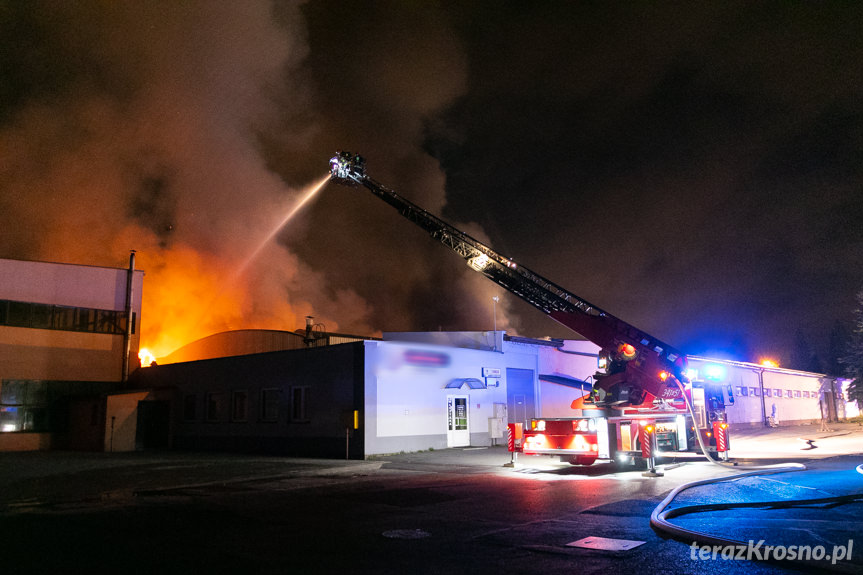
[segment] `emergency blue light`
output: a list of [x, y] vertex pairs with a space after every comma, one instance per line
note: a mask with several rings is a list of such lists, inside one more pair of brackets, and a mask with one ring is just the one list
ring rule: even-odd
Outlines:
[[705, 366], [703, 370], [705, 379], [715, 381], [720, 381], [724, 379], [725, 375], [725, 369], [722, 365], [710, 364]]

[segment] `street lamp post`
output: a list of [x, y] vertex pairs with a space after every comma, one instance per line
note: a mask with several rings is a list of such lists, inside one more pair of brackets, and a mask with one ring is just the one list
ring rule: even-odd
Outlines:
[[494, 330], [493, 334], [494, 340], [494, 348], [497, 352], [497, 341], [496, 310], [496, 305], [499, 301], [499, 296], [492, 296], [493, 306]]
[[492, 297], [493, 305], [494, 326], [494, 331], [496, 332], [497, 331], [496, 322], [496, 303], [500, 301], [498, 296], [494, 296]]

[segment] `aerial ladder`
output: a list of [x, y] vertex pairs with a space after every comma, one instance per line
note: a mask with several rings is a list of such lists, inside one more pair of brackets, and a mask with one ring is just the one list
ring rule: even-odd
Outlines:
[[600, 368], [605, 362], [605, 371], [597, 373], [589, 401], [598, 406], [619, 407], [649, 405], [656, 401], [671, 401], [681, 397], [681, 388], [676, 382], [687, 382], [687, 364], [685, 354], [655, 337], [629, 324], [570, 292], [542, 276], [517, 263], [402, 197], [366, 175], [364, 157], [346, 152], [340, 152], [330, 160], [331, 180], [349, 186], [363, 186], [464, 259], [469, 266], [563, 325], [600, 347]]

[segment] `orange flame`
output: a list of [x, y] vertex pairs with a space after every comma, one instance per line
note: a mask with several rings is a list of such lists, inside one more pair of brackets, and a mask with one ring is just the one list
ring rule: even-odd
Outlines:
[[245, 328], [272, 329], [292, 329], [299, 326], [298, 321], [312, 310], [297, 310], [285, 303], [284, 290], [261, 287], [261, 277], [254, 278], [249, 266], [265, 248], [272, 245], [273, 238], [329, 180], [328, 176], [310, 186], [273, 229], [268, 231], [255, 250], [240, 264], [226, 261], [215, 255], [204, 255], [187, 246], [158, 253], [155, 261], [143, 262], [147, 279], [142, 302], [142, 318], [146, 318], [142, 330], [150, 356], [149, 362], [142, 357], [142, 365], [149, 365], [155, 358], [163, 358], [184, 345], [196, 340], [222, 331]]
[[156, 357], [146, 348], [141, 348], [138, 353], [138, 357], [143, 367], [150, 366], [154, 361], [155, 363]]

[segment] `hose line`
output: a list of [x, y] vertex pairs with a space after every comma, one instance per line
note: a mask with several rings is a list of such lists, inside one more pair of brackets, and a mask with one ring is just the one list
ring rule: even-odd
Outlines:
[[[653, 511], [649, 522], [653, 528], [675, 539], [697, 545], [708, 545], [714, 548], [748, 548], [749, 543], [689, 529], [674, 525], [667, 520], [672, 518], [692, 513], [747, 507], [784, 508], [803, 505], [813, 505], [829, 503], [845, 503], [855, 501], [863, 501], [863, 493], [858, 494], [812, 499], [729, 503], [692, 505], [666, 509], [680, 493], [694, 487], [734, 480], [750, 476], [764, 475], [806, 470], [806, 466], [798, 463], [772, 465], [737, 467], [748, 471], [728, 476], [701, 480], [681, 485], [671, 491]], [[856, 572], [852, 565], [827, 565], [823, 562], [808, 560], [780, 560], [768, 555], [764, 560], [787, 565], [792, 562], [795, 566], [806, 566], [821, 569], [827, 568], [842, 572]], [[703, 454], [708, 461], [723, 468], [731, 468], [732, 464], [714, 460], [708, 453], [697, 427], [697, 422], [693, 407], [680, 382], [677, 381], [696, 429], [695, 435]], [[856, 468], [859, 473], [863, 474], [863, 464]]]

